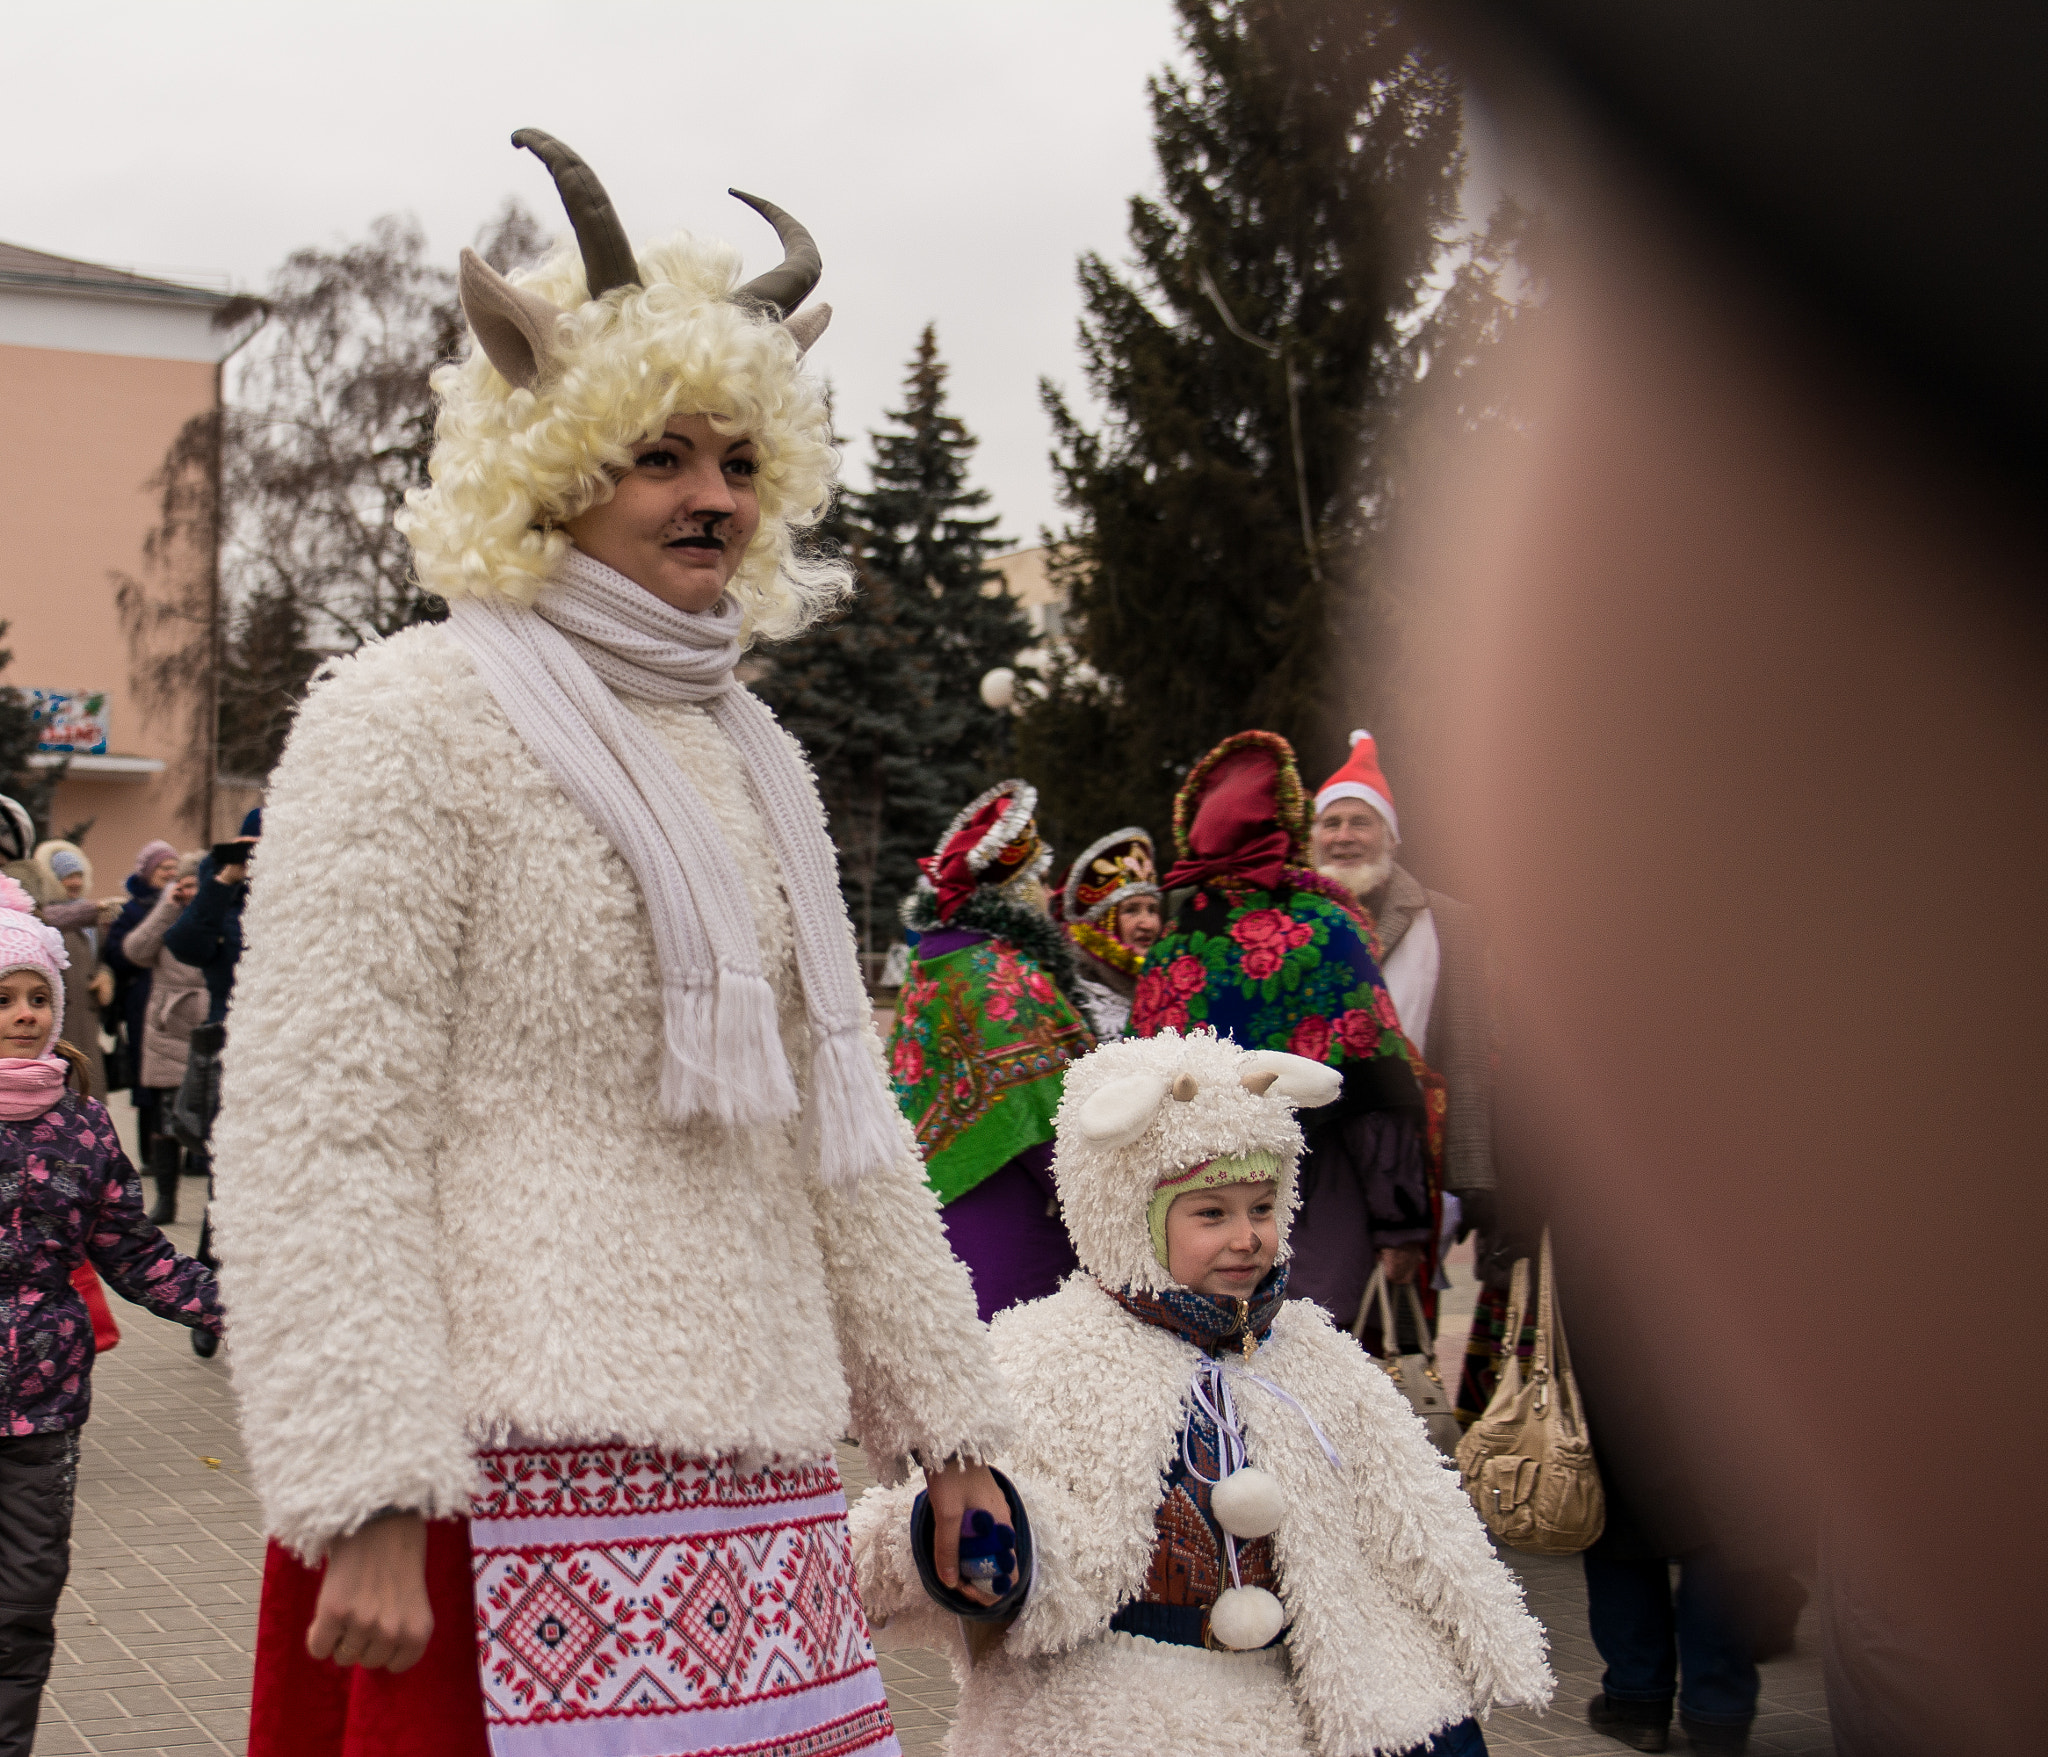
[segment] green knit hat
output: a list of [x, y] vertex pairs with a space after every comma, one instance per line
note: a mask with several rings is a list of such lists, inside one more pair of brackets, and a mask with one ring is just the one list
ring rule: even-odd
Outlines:
[[1148, 1207], [1148, 1225], [1154, 1255], [1161, 1267], [1170, 1269], [1166, 1237], [1166, 1218], [1173, 1201], [1182, 1194], [1236, 1183], [1277, 1182], [1281, 1171], [1281, 1155], [1271, 1151], [1257, 1151], [1241, 1156], [1222, 1156], [1198, 1164], [1157, 1184]]

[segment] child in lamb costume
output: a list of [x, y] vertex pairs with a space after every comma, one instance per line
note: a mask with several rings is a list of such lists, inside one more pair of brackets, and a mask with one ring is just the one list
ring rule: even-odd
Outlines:
[[1543, 1634], [1451, 1474], [1389, 1379], [1309, 1301], [1286, 1301], [1284, 1257], [1302, 1138], [1293, 1111], [1337, 1096], [1335, 1071], [1291, 1055], [1171, 1032], [1103, 1045], [1070, 1068], [1057, 1123], [1055, 1181], [1083, 1269], [1053, 1295], [999, 1315], [991, 1334], [1020, 1415], [1017, 1442], [1001, 1460], [1029, 1514], [1029, 1557], [994, 1626], [956, 1595], [942, 1606], [923, 1590], [911, 1533], [916, 1481], [866, 1494], [852, 1519], [862, 1595], [883, 1643], [950, 1651], [962, 1686], [952, 1750], [975, 1757], [1362, 1757], [1366, 1752], [1484, 1752], [1475, 1717], [1496, 1704], [1543, 1704], [1552, 1692]]

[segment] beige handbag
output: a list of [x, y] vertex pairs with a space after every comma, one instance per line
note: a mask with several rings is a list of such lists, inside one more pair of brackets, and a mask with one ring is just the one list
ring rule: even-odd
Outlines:
[[1429, 1438], [1447, 1458], [1456, 1453], [1461, 1431], [1437, 1368], [1436, 1356], [1418, 1290], [1412, 1281], [1401, 1288], [1419, 1341], [1429, 1352], [1399, 1353], [1399, 1338], [1384, 1268], [1376, 1268], [1366, 1288], [1351, 1333], [1361, 1341], [1375, 1301], [1381, 1315], [1382, 1354], [1375, 1357], [1427, 1428]]
[[1542, 1238], [1533, 1353], [1525, 1379], [1517, 1348], [1526, 1309], [1529, 1263], [1525, 1257], [1514, 1264], [1498, 1385], [1487, 1408], [1458, 1444], [1456, 1455], [1462, 1482], [1487, 1526], [1502, 1543], [1531, 1553], [1561, 1555], [1581, 1552], [1599, 1538], [1605, 1522], [1604, 1496], [1557, 1306], [1550, 1235], [1547, 1227]]

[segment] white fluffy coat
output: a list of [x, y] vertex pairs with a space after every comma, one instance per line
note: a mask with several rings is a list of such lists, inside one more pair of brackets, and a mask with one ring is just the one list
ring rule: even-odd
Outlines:
[[[1287, 1713], [1254, 1717], [1271, 1679], [1247, 1681], [1243, 1657], [1169, 1648], [1108, 1630], [1115, 1609], [1139, 1595], [1155, 1537], [1154, 1517], [1187, 1413], [1196, 1349], [1125, 1312], [1084, 1273], [1050, 1297], [997, 1316], [993, 1345], [1020, 1414], [1019, 1441], [999, 1462], [1024, 1494], [1038, 1548], [1038, 1582], [998, 1653], [969, 1668], [951, 1623], [922, 1595], [907, 1541], [913, 1483], [869, 1492], [852, 1520], [863, 1599], [884, 1640], [949, 1650], [963, 1686], [955, 1751], [975, 1757], [1124, 1757], [1205, 1752], [1326, 1757], [1400, 1751], [1493, 1704], [1544, 1703], [1552, 1691], [1543, 1635], [1464, 1495], [1397, 1390], [1310, 1302], [1288, 1302], [1251, 1366], [1310, 1410], [1344, 1462], [1332, 1468], [1299, 1414], [1238, 1374], [1232, 1384], [1252, 1463], [1279, 1478], [1288, 1506], [1273, 1543], [1288, 1618]], [[1202, 1702], [1223, 1716], [1205, 1739], [1184, 1731]]]
[[[1273, 1152], [1282, 1157], [1276, 1202], [1283, 1231], [1292, 1207], [1300, 1137], [1286, 1093], [1316, 1086], [1297, 1058], [1245, 1052], [1211, 1033], [1104, 1044], [1068, 1070], [1054, 1166], [1064, 1213], [1085, 1269], [1052, 1296], [997, 1316], [993, 1348], [1020, 1414], [1016, 1444], [1001, 1460], [1024, 1496], [1037, 1546], [1037, 1580], [999, 1648], [970, 1666], [955, 1624], [922, 1593], [908, 1541], [913, 1484], [870, 1491], [851, 1521], [863, 1598], [883, 1642], [935, 1646], [951, 1652], [962, 1689], [953, 1749], [963, 1757], [1345, 1757], [1404, 1750], [1490, 1706], [1546, 1703], [1553, 1689], [1543, 1635], [1452, 1473], [1388, 1378], [1309, 1301], [1286, 1303], [1249, 1366], [1311, 1414], [1343, 1461], [1334, 1467], [1300, 1413], [1251, 1378], [1236, 1354], [1224, 1360], [1251, 1463], [1275, 1477], [1286, 1502], [1272, 1542], [1289, 1626], [1284, 1657], [1178, 1648], [1109, 1630], [1112, 1614], [1140, 1594], [1156, 1538], [1155, 1518], [1190, 1409], [1197, 1348], [1123, 1310], [1103, 1285], [1171, 1286], [1153, 1254], [1144, 1213], [1161, 1178], [1224, 1153]], [[1242, 1078], [1277, 1071], [1279, 1083], [1254, 1095]]]
[[[216, 1134], [217, 1214], [234, 1375], [270, 1531], [308, 1559], [385, 1505], [450, 1515], [467, 1507], [476, 1448], [516, 1433], [537, 1440], [612, 1438], [700, 1455], [818, 1457], [852, 1430], [886, 1481], [920, 1456], [984, 1458], [1005, 1433], [1008, 1406], [905, 1124], [900, 1161], [847, 1196], [819, 1187], [791, 1123], [749, 1128], [669, 1121], [657, 1107], [660, 983], [644, 907], [625, 864], [532, 757], [451, 634], [427, 627], [365, 649], [314, 689], [274, 778], [248, 911]], [[699, 707], [630, 702], [707, 801], [742, 871], [799, 1092], [808, 1082], [808, 1037], [785, 897], [759, 809], [729, 743]]]

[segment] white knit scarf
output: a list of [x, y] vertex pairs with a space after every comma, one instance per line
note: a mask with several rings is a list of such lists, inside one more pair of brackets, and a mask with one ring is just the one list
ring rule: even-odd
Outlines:
[[855, 964], [831, 845], [809, 776], [767, 708], [734, 680], [742, 615], [728, 597], [699, 615], [674, 609], [614, 570], [573, 549], [530, 611], [497, 596], [451, 600], [450, 623], [523, 742], [631, 867], [649, 914], [662, 982], [665, 1044], [659, 1097], [667, 1115], [679, 1121], [705, 1114], [731, 1126], [767, 1123], [797, 1113], [798, 1103], [741, 873], [708, 806], [652, 732], [617, 697], [702, 704], [743, 761], [765, 816], [792, 908], [797, 964], [809, 1011], [814, 1054], [807, 1125], [824, 1182], [846, 1186], [903, 1150], [893, 1099], [864, 1040], [869, 1002]]

